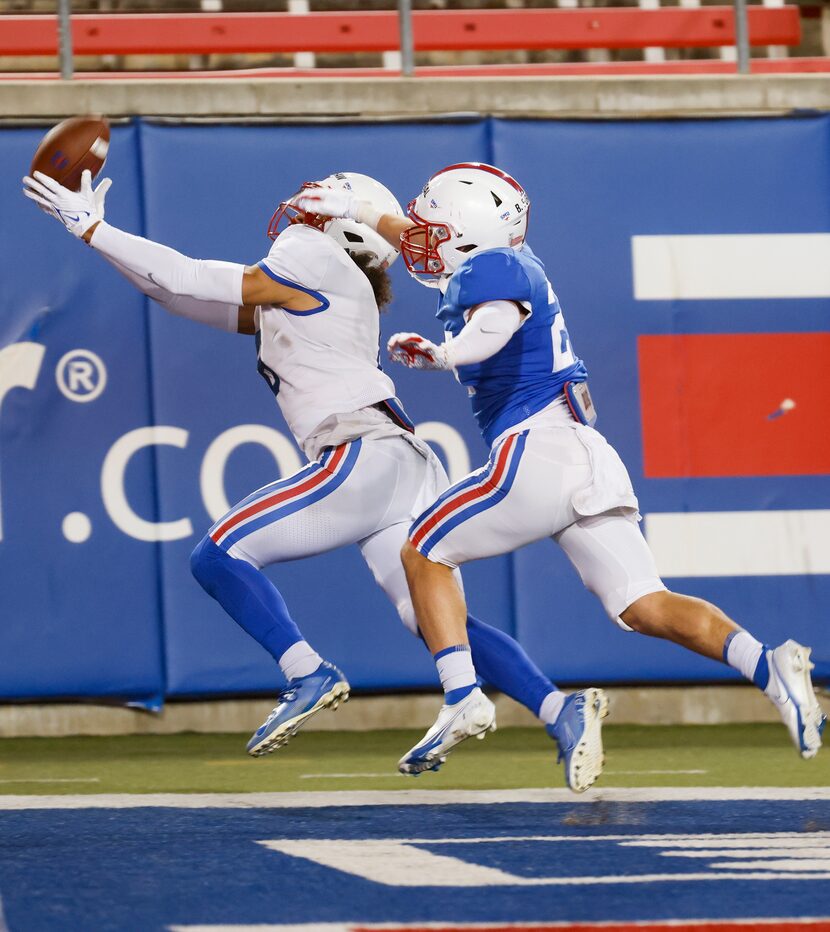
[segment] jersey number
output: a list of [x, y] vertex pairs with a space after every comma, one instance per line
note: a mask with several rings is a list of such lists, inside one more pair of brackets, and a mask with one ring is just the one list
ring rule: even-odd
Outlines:
[[555, 317], [551, 329], [553, 348], [553, 371], [557, 372], [567, 368], [575, 363], [575, 357], [570, 342], [569, 335], [564, 322], [561, 310]]
[[255, 336], [255, 343], [257, 355], [257, 369], [260, 374], [268, 384], [275, 397], [279, 394], [280, 380], [276, 373], [261, 360], [261, 331], [257, 330]]

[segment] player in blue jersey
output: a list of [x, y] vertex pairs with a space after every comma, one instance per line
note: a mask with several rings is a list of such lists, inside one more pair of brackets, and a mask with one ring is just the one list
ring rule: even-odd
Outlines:
[[[410, 367], [453, 371], [469, 393], [477, 422], [492, 451], [487, 464], [443, 493], [413, 524], [402, 556], [420, 629], [462, 632], [466, 613], [464, 598], [452, 572], [465, 562], [507, 552], [549, 536], [563, 548], [589, 590], [599, 597], [609, 616], [625, 629], [673, 641], [704, 656], [725, 661], [762, 689], [777, 706], [802, 757], [811, 758], [819, 751], [825, 720], [812, 688], [810, 650], [790, 640], [771, 650], [708, 602], [668, 591], [658, 576], [653, 557], [638, 527], [638, 503], [622, 460], [593, 425], [596, 418], [587, 383], [587, 371], [571, 345], [560, 305], [541, 263], [525, 242], [530, 200], [516, 180], [496, 167], [465, 162], [434, 174], [408, 209], [408, 217], [393, 224], [408, 270], [418, 281], [439, 291], [438, 313], [447, 337], [439, 346], [414, 333], [397, 334], [389, 340], [390, 357]], [[588, 694], [596, 708], [585, 717], [586, 727], [602, 712], [602, 698]], [[354, 204], [331, 204], [325, 210], [354, 211]], [[422, 754], [418, 745], [404, 759]]]

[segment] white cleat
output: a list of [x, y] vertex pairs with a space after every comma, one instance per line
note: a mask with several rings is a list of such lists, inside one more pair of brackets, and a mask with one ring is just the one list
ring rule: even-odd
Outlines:
[[438, 770], [451, 750], [463, 741], [474, 736], [483, 739], [486, 733], [496, 730], [495, 705], [476, 687], [463, 699], [452, 705], [443, 705], [435, 723], [426, 733], [423, 739], [399, 761], [398, 768], [401, 773], [415, 775], [428, 770]]
[[770, 679], [766, 692], [778, 709], [796, 747], [804, 759], [814, 758], [821, 746], [821, 737], [826, 724], [826, 719], [816, 698], [810, 674], [814, 666], [810, 659], [810, 650], [790, 639], [767, 653]]

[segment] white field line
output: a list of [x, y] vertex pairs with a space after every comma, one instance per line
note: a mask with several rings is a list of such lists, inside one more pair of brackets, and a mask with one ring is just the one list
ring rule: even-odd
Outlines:
[[[456, 837], [396, 837], [382, 840], [402, 845], [459, 845], [501, 843], [572, 843], [619, 842], [622, 847], [649, 847], [670, 848], [675, 846], [684, 848], [703, 843], [710, 847], [728, 848], [733, 844], [745, 847], [750, 843], [764, 849], [774, 847], [778, 850], [788, 845], [799, 848], [812, 844], [822, 848], [830, 844], [830, 832], [806, 833], [776, 833], [680, 834], [649, 834], [633, 836], [625, 834], [589, 835], [511, 835]], [[342, 841], [342, 839], [320, 839], [312, 840], [318, 842]], [[278, 842], [262, 841], [261, 844], [270, 844]]]
[[473, 790], [416, 790], [297, 792], [183, 794], [137, 794], [33, 795], [0, 795], [0, 810], [119, 808], [176, 808], [199, 809], [207, 808], [264, 809], [324, 808], [354, 806], [487, 805], [517, 803], [566, 803], [583, 806], [592, 802], [733, 801], [797, 801], [830, 800], [830, 786], [793, 788], [785, 787], [754, 788], [742, 787], [668, 787], [593, 789], [577, 795], [566, 789]]
[[23, 778], [17, 779], [0, 779], [0, 784], [27, 784], [31, 783], [44, 784], [64, 784], [71, 783], [75, 784], [80, 783], [101, 783], [100, 778]]
[[299, 779], [341, 779], [364, 778], [395, 778], [404, 777], [405, 775], [399, 772], [360, 772], [356, 773], [309, 773], [300, 775]]
[[604, 775], [663, 775], [680, 774], [699, 775], [706, 774], [708, 771], [701, 769], [649, 769], [647, 770], [603, 770]]

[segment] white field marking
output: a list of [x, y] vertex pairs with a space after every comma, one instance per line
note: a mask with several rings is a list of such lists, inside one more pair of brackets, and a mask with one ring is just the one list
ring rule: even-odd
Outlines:
[[0, 784], [26, 784], [30, 783], [47, 784], [86, 783], [101, 783], [100, 778], [55, 778], [51, 779], [45, 778], [23, 778], [17, 779], [5, 778], [0, 780]]
[[683, 769], [661, 770], [657, 769], [641, 770], [610, 770], [606, 769], [603, 771], [605, 775], [658, 775], [681, 774], [700, 775], [709, 772], [702, 769]]
[[[377, 840], [280, 840], [258, 841], [266, 848], [291, 857], [300, 858], [371, 882], [399, 888], [416, 887], [477, 888], [484, 886], [536, 887], [541, 886], [589, 886], [670, 882], [719, 881], [743, 879], [764, 880], [830, 880], [830, 860], [801, 861], [795, 868], [788, 860], [775, 861], [739, 862], [709, 865], [710, 870], [693, 873], [665, 873], [558, 877], [525, 877], [426, 850], [395, 839]], [[497, 838], [486, 840], [492, 844], [503, 840]], [[436, 843], [424, 838], [419, 844]]]
[[668, 513], [650, 513], [645, 516], [645, 534], [656, 561], [659, 575], [671, 578], [688, 577], [807, 575], [830, 573], [830, 509], [811, 510]]
[[257, 843], [271, 850], [296, 858], [300, 858], [370, 881], [396, 887], [470, 887], [515, 885], [517, 877], [499, 869], [462, 861], [455, 857], [438, 854], [393, 840], [360, 839], [343, 841], [263, 840]]
[[356, 806], [486, 805], [520, 803], [565, 803], [582, 806], [597, 802], [756, 801], [805, 801], [830, 800], [830, 786], [796, 787], [669, 787], [590, 789], [580, 795], [564, 789], [464, 790], [397, 790], [375, 791], [350, 790], [309, 792], [140, 794], [28, 795], [0, 795], [0, 810], [69, 809], [109, 808], [264, 809], [325, 808]]
[[[633, 836], [626, 834], [594, 835], [589, 836], [561, 835], [478, 836], [437, 838], [433, 837], [408, 837], [383, 840], [406, 845], [451, 845], [482, 844], [499, 842], [525, 843], [532, 842], [566, 842], [570, 843], [619, 842], [623, 847], [636, 846], [667, 848], [674, 846], [685, 846], [700, 843], [712, 847], [728, 846], [731, 842], [746, 847], [749, 843], [767, 847], [779, 838], [778, 834], [754, 833], [723, 835], [710, 833], [698, 835], [663, 835], [657, 834]], [[795, 843], [804, 838], [812, 839], [813, 834], [781, 833], [783, 840]], [[830, 833], [815, 833], [820, 835], [820, 845], [830, 845]], [[337, 842], [339, 839], [316, 839], [325, 842]], [[259, 842], [266, 845], [271, 842]]]
[[632, 255], [634, 297], [638, 300], [813, 298], [830, 297], [830, 233], [796, 233], [790, 234], [747, 234], [658, 236], [632, 236]]
[[830, 880], [830, 857], [800, 860], [796, 859], [765, 860], [714, 862], [709, 865], [713, 870], [721, 869], [735, 871], [743, 869], [750, 871], [767, 870], [773, 872], [791, 872], [794, 879], [811, 872], [812, 877], [823, 872], [826, 879]]
[[821, 801], [830, 799], [830, 787], [768, 788], [742, 787], [659, 787], [648, 788], [620, 788], [589, 791], [578, 796], [565, 789], [410, 791], [351, 791], [311, 792], [136, 794], [34, 795], [0, 795], [0, 810], [96, 808], [234, 808], [245, 809], [322, 808], [362, 806], [459, 805], [482, 805], [526, 803], [542, 804], [559, 803], [582, 804], [624, 802], [725, 801]]
[[830, 845], [826, 843], [820, 847], [783, 849], [778, 846], [772, 846], [762, 845], [758, 848], [746, 849], [718, 850], [718, 849], [687, 851], [660, 851], [661, 856], [668, 857], [715, 859], [720, 858], [751, 859], [780, 857], [785, 854], [788, 859], [798, 860], [803, 859], [814, 859], [818, 856], [822, 859], [830, 858]]
[[[768, 853], [777, 857], [765, 860], [764, 842], [756, 842], [758, 850], [749, 847], [756, 837], [733, 835], [732, 839], [739, 840], [752, 859], [710, 863], [696, 873], [655, 873], [644, 875], [613, 875], [562, 877], [525, 877], [430, 850], [433, 846], [451, 844], [482, 844], [490, 846], [510, 842], [554, 842], [566, 846], [574, 836], [505, 837], [438, 839], [395, 838], [378, 840], [306, 839], [260, 840], [258, 844], [287, 856], [298, 858], [376, 883], [397, 887], [427, 887], [478, 888], [484, 886], [568, 886], [607, 885], [672, 881], [727, 880], [748, 876], [747, 871], [754, 872], [755, 879], [789, 879], [830, 880], [830, 857], [823, 857], [829, 837], [825, 838], [825, 848], [801, 853], [800, 858], [790, 858], [791, 851], [772, 850]], [[611, 840], [624, 843], [630, 836], [583, 836], [577, 840], [585, 844]], [[648, 846], [662, 848], [661, 836], [645, 836]], [[711, 854], [715, 859], [732, 853], [713, 850]], [[708, 838], [711, 847], [717, 850], [717, 838]], [[658, 854], [678, 855], [677, 850]]]
[[[644, 836], [625, 842], [623, 846], [632, 847], [652, 846], [655, 840], [659, 840], [661, 848], [703, 849], [717, 847], [717, 849], [746, 847], [747, 840], [766, 849], [802, 849], [814, 847], [821, 848], [830, 846], [830, 832], [819, 832], [815, 833], [777, 833], [773, 834], [755, 833], [743, 833], [739, 835], [728, 835], [706, 834], [690, 836]], [[695, 853], [684, 849], [683, 856], [699, 856]]]
[[300, 774], [299, 779], [341, 779], [364, 778], [373, 778], [404, 777], [405, 775], [399, 772], [366, 772], [362, 773], [316, 773]]

